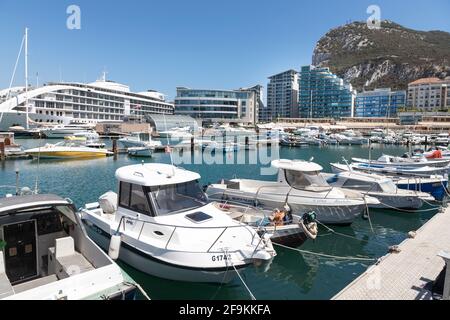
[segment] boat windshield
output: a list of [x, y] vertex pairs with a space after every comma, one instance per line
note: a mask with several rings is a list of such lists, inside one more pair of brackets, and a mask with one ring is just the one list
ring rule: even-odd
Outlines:
[[152, 187], [148, 193], [150, 198], [153, 200], [155, 212], [158, 216], [171, 214], [198, 208], [204, 206], [207, 202], [206, 196], [199, 185], [198, 181], [191, 181], [185, 183]]
[[395, 193], [397, 189], [397, 187], [393, 181], [389, 179], [387, 179], [382, 182], [380, 182], [380, 186], [384, 192]]
[[292, 170], [285, 170], [285, 175], [287, 183], [292, 187], [296, 189], [315, 188], [320, 188], [318, 189], [327, 188], [327, 189], [331, 188], [324, 178], [319, 173], [319, 171], [309, 172], [304, 172]]

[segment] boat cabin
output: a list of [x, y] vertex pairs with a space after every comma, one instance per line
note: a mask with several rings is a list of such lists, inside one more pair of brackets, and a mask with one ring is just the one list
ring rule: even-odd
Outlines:
[[163, 216], [190, 210], [201, 207], [207, 204], [207, 198], [199, 184], [200, 175], [171, 165], [166, 164], [146, 163], [148, 164], [133, 165], [120, 168], [116, 171], [116, 177], [119, 183], [118, 208], [118, 212], [127, 215], [137, 215], [140, 217], [152, 217]]
[[[113, 263], [84, 233], [76, 214], [76, 208], [67, 200], [54, 195], [27, 195], [10, 197], [0, 199], [0, 299], [7, 298], [12, 296], [35, 299], [50, 298], [63, 299], [78, 290], [75, 295], [83, 294], [85, 284], [77, 276]], [[92, 287], [105, 280], [97, 273], [96, 280], [90, 279], [88, 284]], [[61, 292], [60, 297], [54, 296]], [[76, 276], [78, 280], [70, 279]]]
[[287, 184], [295, 189], [320, 192], [330, 190], [331, 186], [327, 183], [320, 173], [323, 169], [319, 164], [300, 160], [291, 160], [281, 159], [272, 161], [271, 164], [273, 167], [278, 168], [278, 182], [280, 183]]
[[368, 192], [397, 193], [397, 187], [391, 179], [380, 176], [379, 175], [371, 174], [370, 175], [353, 172], [341, 172], [341, 173], [324, 176], [326, 180], [330, 185], [347, 189], [352, 189], [356, 191]]

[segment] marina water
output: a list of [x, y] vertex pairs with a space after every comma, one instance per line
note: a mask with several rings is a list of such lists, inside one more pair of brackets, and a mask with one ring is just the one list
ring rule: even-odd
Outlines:
[[[329, 299], [364, 271], [373, 261], [332, 259], [294, 251], [276, 246], [277, 255], [267, 271], [253, 267], [246, 269], [243, 273], [243, 279], [257, 299]], [[26, 186], [34, 189], [37, 178], [39, 193], [52, 193], [71, 198], [78, 208], [86, 203], [97, 201], [99, 196], [110, 190], [118, 191], [114, 174], [116, 169], [123, 166], [143, 162], [138, 158], [132, 158], [124, 153], [114, 157], [86, 160], [8, 160], [0, 163], [0, 197], [7, 193], [15, 193], [16, 169], [20, 171], [20, 187]], [[386, 254], [389, 246], [398, 244], [406, 238], [409, 231], [416, 230], [438, 211], [416, 212], [412, 213], [378, 209], [370, 209], [370, 215], [373, 231], [367, 219], [359, 218], [349, 227], [331, 226], [335, 231], [351, 237], [346, 237], [331, 233], [321, 226], [318, 238], [314, 241], [307, 241], [300, 249], [337, 256], [375, 258]], [[250, 299], [249, 294], [238, 278], [226, 285], [192, 283], [172, 281], [153, 277], [138, 271], [119, 261], [120, 265], [155, 299]], [[292, 148], [280, 147], [280, 158], [309, 160], [314, 156], [314, 161], [322, 165], [326, 173], [331, 171], [329, 163], [342, 161], [342, 156], [349, 160], [353, 157], [369, 158], [369, 149], [367, 145], [361, 146], [339, 146]], [[230, 179], [235, 177], [268, 180], [276, 180], [276, 175], [260, 175], [260, 164], [230, 164], [214, 165], [188, 164], [182, 166], [189, 170], [198, 172], [202, 177], [201, 184], [213, 183], [223, 178]], [[406, 147], [394, 145], [373, 145], [371, 153], [373, 159], [383, 154], [401, 155], [408, 151]], [[144, 161], [170, 163], [170, 156], [165, 153], [154, 153], [153, 157]], [[26, 148], [41, 146], [45, 144], [46, 140], [17, 140]], [[247, 151], [241, 150], [249, 159], [249, 153], [258, 151]], [[224, 155], [224, 159], [235, 156], [231, 153]], [[426, 205], [420, 209], [432, 208]]]

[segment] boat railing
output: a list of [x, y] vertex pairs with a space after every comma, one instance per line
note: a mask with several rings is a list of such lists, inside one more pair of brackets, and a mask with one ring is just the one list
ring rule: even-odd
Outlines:
[[166, 250], [175, 233], [177, 229], [202, 229], [204, 230], [223, 229], [219, 236], [214, 240], [212, 244], [209, 248], [207, 252], [209, 252], [217, 242], [228, 229], [242, 228], [249, 232], [252, 237], [252, 244], [257, 233], [252, 230], [249, 226], [239, 223], [235, 225], [227, 226], [188, 226], [172, 225], [160, 223], [144, 220], [138, 218], [127, 216], [121, 216], [116, 232], [119, 233], [122, 226], [122, 231], [126, 233], [126, 221], [130, 221], [140, 222], [142, 225], [138, 235], [137, 240], [140, 240], [144, 227], [144, 226], [149, 224], [164, 227], [173, 228], [172, 232], [165, 245]]

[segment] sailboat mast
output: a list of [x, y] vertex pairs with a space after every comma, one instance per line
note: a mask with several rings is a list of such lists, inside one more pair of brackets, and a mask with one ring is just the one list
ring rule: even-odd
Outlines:
[[25, 74], [25, 99], [26, 119], [26, 127], [27, 131], [29, 129], [28, 112], [29, 112], [28, 107], [28, 28], [25, 28]]

